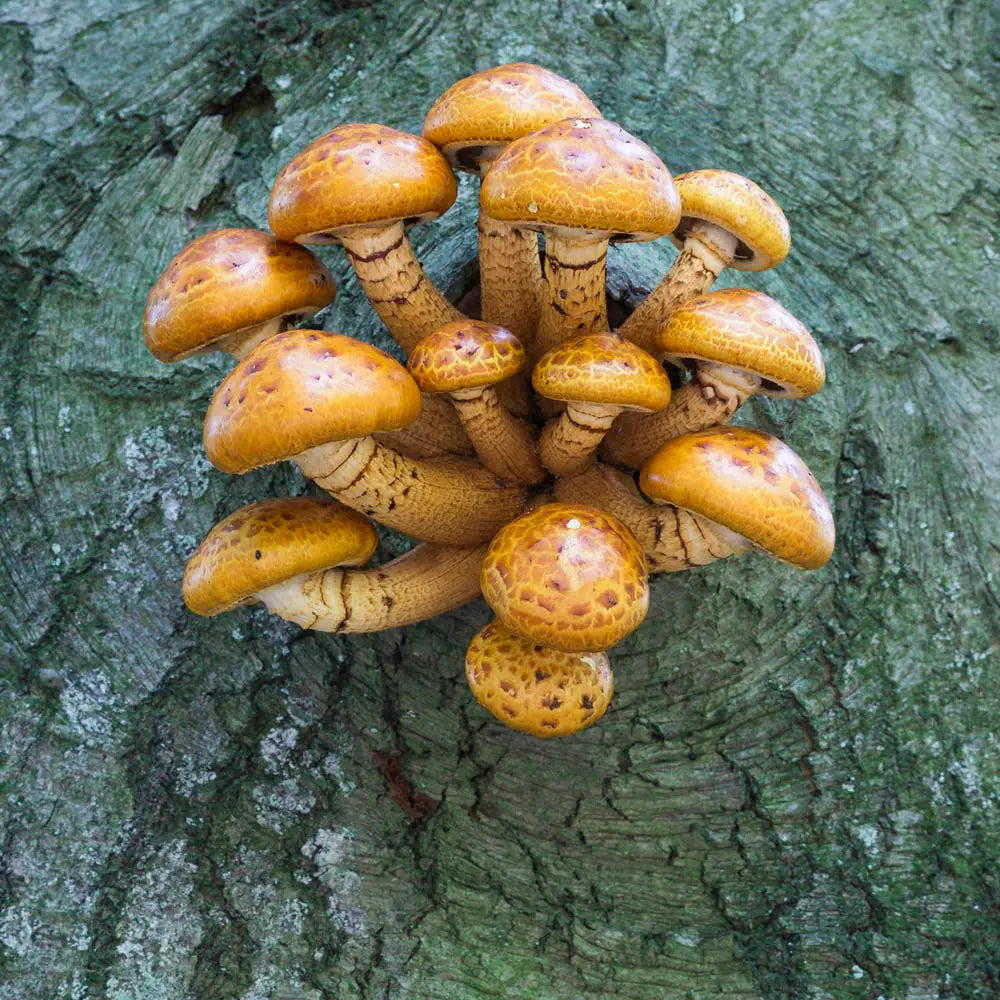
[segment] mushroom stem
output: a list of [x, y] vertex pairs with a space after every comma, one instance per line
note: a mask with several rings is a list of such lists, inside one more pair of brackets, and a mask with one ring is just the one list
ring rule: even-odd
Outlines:
[[562, 414], [547, 423], [539, 437], [539, 454], [544, 466], [556, 476], [573, 476], [581, 472], [593, 461], [594, 454], [622, 407], [570, 401]]
[[448, 455], [473, 455], [475, 450], [464, 429], [458, 415], [446, 398], [424, 392], [421, 396], [422, 409], [415, 421], [400, 430], [389, 432], [377, 432], [373, 435], [377, 441], [411, 458], [418, 459], [442, 457]]
[[650, 504], [639, 491], [631, 477], [620, 470], [598, 462], [581, 474], [572, 478], [558, 480], [555, 487], [556, 498], [562, 502], [586, 504], [601, 508], [617, 518], [629, 528], [645, 552], [650, 573], [676, 572], [707, 564], [745, 550], [749, 545], [739, 536], [689, 511], [667, 504]]
[[406, 235], [402, 221], [385, 227], [359, 227], [339, 232], [338, 237], [371, 304], [397, 342], [408, 352], [425, 336], [444, 324], [462, 319], [462, 315], [433, 284], [423, 270]]
[[488, 539], [524, 509], [528, 494], [527, 488], [502, 482], [474, 460], [461, 458], [414, 460], [383, 446], [370, 437], [342, 440], [309, 449], [294, 457], [302, 472], [338, 500], [386, 525], [421, 540], [449, 544], [473, 545]]
[[266, 604], [269, 612], [311, 630], [338, 633], [367, 633], [407, 625], [450, 611], [477, 597], [480, 592], [479, 575], [487, 543], [472, 548], [424, 543], [385, 565], [360, 569], [332, 569], [300, 575], [259, 592], [255, 597]]
[[672, 313], [682, 303], [707, 291], [725, 267], [729, 266], [734, 259], [739, 245], [736, 237], [724, 229], [709, 222], [697, 220], [692, 225], [685, 239], [683, 249], [664, 278], [648, 297], [638, 306], [617, 331], [622, 336], [653, 354], [657, 354], [656, 335]]
[[484, 321], [505, 327], [510, 330], [527, 349], [531, 346], [538, 325], [542, 287], [542, 274], [537, 234], [491, 218], [480, 212], [478, 223], [478, 237], [482, 314]]
[[214, 349], [220, 350], [231, 355], [235, 360], [240, 361], [245, 357], [259, 344], [270, 337], [290, 327], [289, 317], [279, 316], [266, 321], [234, 332], [220, 339], [212, 345]]

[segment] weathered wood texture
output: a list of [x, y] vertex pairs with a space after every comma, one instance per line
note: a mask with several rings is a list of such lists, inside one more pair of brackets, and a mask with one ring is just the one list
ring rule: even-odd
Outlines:
[[[0, 763], [4, 801], [0, 872], [0, 996], [5, 1000], [244, 998], [866, 998], [994, 997], [1000, 989], [998, 764], [999, 496], [997, 15], [984, 0], [865, 3], [526, 2], [376, 5], [179, 0], [7, 3], [0, 5], [3, 337], [0, 409]], [[794, 252], [778, 270], [742, 280], [777, 297], [811, 326], [829, 359], [829, 388], [805, 403], [753, 403], [743, 419], [785, 437], [812, 465], [835, 504], [840, 536], [833, 564], [809, 575], [752, 556], [655, 582], [650, 620], [616, 654], [617, 694], [605, 720], [579, 737], [545, 745], [500, 728], [469, 697], [462, 674], [463, 645], [488, 614], [481, 603], [421, 627], [348, 640], [308, 634], [250, 609], [202, 622], [183, 609], [178, 580], [190, 549], [213, 522], [248, 500], [304, 488], [291, 468], [231, 478], [212, 471], [200, 452], [200, 418], [224, 361], [159, 365], [139, 338], [145, 290], [190, 236], [227, 224], [264, 225], [268, 184], [295, 149], [341, 120], [374, 120], [416, 131], [435, 94], [468, 71], [520, 57], [541, 62], [581, 83], [604, 111], [650, 143], [675, 170], [715, 165], [748, 173], [776, 195], [793, 222]], [[414, 238], [431, 274], [455, 295], [468, 286], [475, 249], [475, 188], [464, 181], [456, 208]], [[324, 325], [385, 344], [339, 252], [325, 251], [343, 288]], [[663, 242], [612, 251], [611, 278], [627, 291], [650, 286], [674, 255]]]

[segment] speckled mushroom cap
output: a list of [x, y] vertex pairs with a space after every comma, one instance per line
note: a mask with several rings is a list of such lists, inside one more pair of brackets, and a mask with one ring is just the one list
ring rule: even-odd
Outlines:
[[143, 324], [144, 341], [149, 349], [160, 361], [173, 362], [210, 347], [215, 341], [282, 316], [308, 316], [332, 302], [337, 292], [333, 278], [324, 265], [306, 248], [279, 240], [272, 234], [250, 229], [223, 229], [198, 237], [177, 254], [148, 293]]
[[596, 508], [575, 504], [553, 503], [540, 506], [507, 524], [495, 536], [484, 559], [481, 575], [482, 595], [506, 627], [538, 643], [569, 651], [590, 651], [610, 648], [636, 628], [647, 615], [649, 594], [645, 556], [634, 536], [618, 519]]
[[691, 360], [713, 362], [750, 373], [761, 380], [759, 392], [767, 395], [797, 398], [817, 393], [825, 384], [825, 365], [821, 351], [805, 326], [775, 300], [760, 292], [747, 289], [725, 289], [704, 294], [680, 305], [657, 335], [656, 346], [669, 360], [682, 361]]
[[671, 391], [669, 380], [662, 366], [654, 357], [615, 333], [599, 333], [575, 338], [561, 344], [544, 354], [535, 365], [531, 382], [538, 393], [552, 399], [612, 405], [644, 412], [662, 410], [669, 402]]
[[210, 462], [224, 472], [240, 473], [285, 459], [324, 443], [369, 435], [378, 430], [398, 430], [415, 420], [421, 409], [419, 390], [403, 366], [374, 347], [336, 333], [310, 330], [289, 330], [261, 343], [227, 376], [214, 395], [206, 415], [203, 440]]
[[669, 440], [641, 467], [639, 481], [640, 488], [651, 499], [687, 509], [729, 529], [779, 559], [807, 570], [822, 567], [832, 555], [836, 532], [830, 507], [821, 487], [800, 457], [779, 439], [758, 430], [741, 427], [716, 427]]
[[576, 118], [559, 122], [512, 142], [498, 157], [482, 182], [480, 208], [490, 217], [528, 229], [580, 230], [621, 240], [651, 240], [672, 232], [680, 218], [680, 202], [671, 175], [659, 157], [645, 144], [617, 124], [600, 118]]
[[608, 708], [613, 690], [613, 677], [609, 659], [604, 652], [568, 652], [537, 644], [493, 622], [480, 631], [471, 641], [466, 657], [466, 677], [476, 701], [508, 727], [542, 738], [567, 735], [580, 731], [598, 720]]
[[301, 243], [327, 243], [335, 239], [338, 233], [352, 228], [385, 226], [398, 221], [423, 222], [436, 218], [451, 206], [457, 195], [457, 181], [445, 158], [429, 140], [377, 124], [345, 124], [323, 135], [295, 156], [280, 172], [272, 189], [268, 209], [269, 226], [280, 238]]
[[183, 597], [190, 610], [199, 615], [212, 616], [232, 608], [268, 587], [302, 574], [342, 565], [363, 565], [372, 557], [378, 541], [377, 531], [370, 521], [362, 515], [332, 500], [300, 497], [267, 500], [248, 505], [230, 515], [212, 529], [197, 548], [187, 564], [183, 582]]
[[423, 136], [438, 146], [454, 168], [478, 172], [480, 160], [491, 160], [511, 141], [560, 120], [571, 117], [599, 117], [599, 110], [580, 88], [552, 71], [530, 63], [513, 63], [478, 72], [456, 82], [441, 95], [428, 112], [422, 128]]
[[419, 342], [409, 356], [407, 367], [420, 389], [428, 393], [448, 392], [498, 383], [524, 370], [527, 362], [525, 351], [513, 333], [504, 327], [477, 320], [466, 319], [447, 324]]
[[681, 249], [694, 220], [701, 219], [712, 223], [732, 233], [739, 242], [734, 261], [728, 266], [745, 271], [762, 271], [777, 265], [785, 259], [790, 249], [790, 234], [788, 221], [778, 204], [753, 181], [732, 172], [706, 169], [678, 175], [675, 181], [682, 205], [681, 220], [670, 238]]

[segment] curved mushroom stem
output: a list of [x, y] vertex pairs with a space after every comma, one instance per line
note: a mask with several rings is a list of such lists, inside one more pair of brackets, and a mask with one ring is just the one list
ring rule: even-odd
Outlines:
[[417, 539], [445, 544], [475, 545], [492, 537], [502, 526], [523, 512], [528, 495], [527, 487], [504, 483], [474, 460], [464, 458], [413, 460], [379, 444], [371, 436], [335, 442], [310, 449], [294, 457], [303, 473], [344, 504]]
[[447, 300], [426, 275], [410, 244], [402, 222], [396, 222], [389, 226], [378, 228], [361, 227], [339, 232], [336, 238], [341, 242], [368, 299], [392, 335], [405, 350], [409, 351], [425, 336], [443, 325], [463, 318], [458, 309]]
[[377, 441], [411, 458], [418, 459], [442, 457], [450, 455], [473, 455], [475, 450], [454, 408], [444, 397], [424, 392], [421, 397], [422, 408], [420, 414], [414, 422], [397, 431], [387, 432], [376, 432], [373, 436]]
[[538, 324], [542, 291], [542, 274], [537, 234], [491, 218], [480, 211], [477, 228], [480, 274], [482, 319], [509, 329], [528, 350], [533, 342]]
[[583, 473], [572, 478], [558, 480], [554, 489], [557, 499], [564, 502], [581, 503], [599, 507], [621, 520], [633, 533], [645, 552], [650, 573], [676, 572], [707, 564], [745, 550], [750, 546], [739, 536], [700, 516], [668, 504], [652, 504], [644, 498], [629, 475], [615, 468], [598, 462]]
[[583, 471], [593, 460], [594, 454], [616, 417], [622, 411], [621, 407], [575, 401], [570, 401], [563, 413], [549, 421], [544, 428], [539, 439], [539, 452], [542, 462], [549, 471], [558, 476], [573, 476]]
[[721, 273], [734, 260], [739, 245], [737, 238], [726, 230], [711, 223], [699, 220], [693, 223], [685, 239], [684, 248], [674, 261], [666, 276], [618, 329], [619, 334], [653, 354], [657, 353], [655, 336], [674, 310], [683, 302], [707, 291]]
[[240, 361], [261, 342], [290, 327], [292, 316], [279, 316], [265, 322], [248, 327], [230, 334], [211, 345], [212, 350], [220, 350], [232, 356], [236, 361]]
[[607, 330], [608, 324], [606, 301], [606, 263], [609, 239], [587, 237], [567, 231], [550, 230], [546, 231], [545, 254], [543, 265], [544, 287], [538, 330], [531, 347], [531, 355], [534, 360], [566, 339]]
[[454, 609], [478, 596], [480, 592], [479, 573], [488, 544], [470, 548], [424, 543], [383, 566], [360, 569], [336, 568], [298, 576], [259, 592], [255, 597], [266, 605], [269, 612], [308, 629], [336, 633], [367, 633], [402, 626], [427, 619]]

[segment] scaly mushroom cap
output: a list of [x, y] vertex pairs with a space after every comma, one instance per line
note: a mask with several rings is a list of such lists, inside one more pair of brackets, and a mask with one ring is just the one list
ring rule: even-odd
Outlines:
[[534, 366], [531, 382], [538, 393], [552, 399], [611, 405], [648, 412], [662, 410], [669, 402], [671, 390], [668, 377], [659, 362], [649, 354], [615, 333], [599, 333], [579, 337], [565, 342], [545, 353]]
[[412, 222], [430, 221], [449, 209], [457, 195], [457, 182], [449, 164], [430, 141], [377, 124], [345, 124], [325, 134], [296, 155], [279, 174], [273, 186], [268, 207], [269, 226], [280, 238], [301, 243], [326, 243], [336, 238], [338, 231], [359, 227], [383, 227], [399, 221]]
[[681, 249], [693, 222], [699, 220], [710, 222], [731, 233], [739, 242], [734, 261], [728, 266], [745, 271], [761, 271], [775, 266], [784, 260], [790, 250], [790, 234], [788, 220], [774, 199], [748, 178], [726, 171], [705, 169], [678, 175], [675, 181], [682, 205], [680, 222], [671, 236], [672, 241]]
[[800, 457], [787, 445], [775, 437], [754, 429], [739, 427], [717, 427], [689, 434], [668, 441], [641, 467], [639, 481], [640, 489], [651, 499], [691, 511], [725, 527], [779, 559], [805, 569], [818, 569], [828, 561], [834, 548], [835, 530], [831, 509], [821, 487]]
[[466, 676], [475, 699], [508, 727], [542, 738], [566, 735], [580, 731], [600, 718], [609, 705], [613, 689], [613, 677], [608, 656], [602, 652], [568, 652], [537, 644], [493, 622], [480, 631], [471, 641], [466, 657]]
[[248, 505], [230, 515], [212, 529], [197, 548], [187, 564], [183, 582], [183, 597], [188, 607], [197, 615], [212, 616], [228, 610], [267, 588], [300, 575], [342, 565], [355, 566], [366, 564], [374, 552], [378, 541], [377, 531], [369, 520], [359, 513], [332, 500], [299, 497], [267, 500]]
[[799, 398], [817, 393], [825, 384], [825, 365], [821, 351], [805, 326], [775, 300], [760, 292], [747, 289], [727, 289], [707, 293], [680, 305], [657, 335], [657, 347], [669, 360], [713, 362], [746, 372], [762, 380], [758, 391], [765, 395]]
[[620, 521], [597, 508], [574, 504], [544, 504], [510, 522], [495, 535], [483, 563], [481, 581], [484, 598], [507, 628], [541, 644], [569, 651], [591, 651], [610, 648], [636, 628], [647, 615], [649, 595], [645, 555], [633, 535]]
[[402, 365], [374, 347], [335, 333], [302, 329], [283, 332], [257, 346], [222, 382], [209, 405], [204, 427], [204, 446], [211, 463], [224, 472], [238, 473], [289, 458], [317, 445], [401, 428], [415, 420], [421, 409], [419, 389]]
[[504, 327], [475, 320], [464, 320], [447, 324], [421, 340], [410, 354], [407, 367], [421, 390], [428, 393], [448, 392], [498, 383], [522, 371], [527, 363], [525, 352], [518, 339]]
[[580, 88], [552, 71], [530, 63], [513, 63], [481, 71], [456, 82], [441, 95], [428, 112], [422, 128], [422, 135], [435, 144], [455, 168], [478, 173], [480, 161], [493, 159], [509, 142], [563, 119], [573, 117], [600, 117], [600, 112]]
[[497, 158], [483, 180], [480, 198], [481, 210], [495, 219], [528, 229], [580, 230], [621, 241], [651, 240], [672, 232], [680, 218], [680, 203], [671, 175], [659, 157], [644, 143], [613, 122], [598, 118], [566, 119], [512, 142]]
[[332, 275], [309, 250], [260, 231], [245, 229], [225, 229], [203, 235], [186, 246], [175, 256], [147, 295], [142, 334], [148, 348], [160, 361], [173, 362], [209, 347], [212, 343], [242, 330], [287, 315], [308, 316], [332, 302], [337, 291]]

